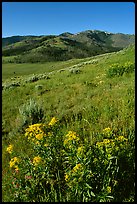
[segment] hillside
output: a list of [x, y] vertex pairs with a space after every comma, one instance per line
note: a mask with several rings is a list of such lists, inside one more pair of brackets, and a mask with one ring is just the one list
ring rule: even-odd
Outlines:
[[71, 59], [76, 58], [82, 58], [89, 57], [105, 53], [117, 51], [122, 49], [135, 42], [135, 36], [133, 35], [120, 34], [120, 33], [115, 34], [102, 31], [94, 30], [89, 30], [74, 34], [67, 32], [61, 34], [57, 36], [53, 35], [47, 36], [15, 36], [7, 38], [2, 38], [2, 47], [3, 63], [9, 61], [7, 62], [24, 63], [31, 62], [31, 63], [51, 61], [62, 61]]
[[[135, 46], [131, 45], [117, 52], [112, 52], [86, 58], [68, 60], [42, 63], [26, 63], [22, 64], [8, 63], [3, 64], [2, 71], [2, 184], [3, 202], [110, 202], [134, 202], [135, 196], [135, 108]], [[43, 41], [45, 42], [54, 40], [54, 38]], [[71, 34], [66, 33], [65, 37]], [[61, 38], [57, 38], [59, 43]], [[60, 43], [60, 47], [65, 45]]]

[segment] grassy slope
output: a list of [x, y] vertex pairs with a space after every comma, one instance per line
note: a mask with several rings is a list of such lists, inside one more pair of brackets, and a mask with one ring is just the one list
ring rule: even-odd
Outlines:
[[[9, 81], [11, 80], [9, 79], [13, 77], [17, 76], [16, 77], [20, 76], [24, 76], [24, 77], [28, 75], [35, 74], [43, 73], [48, 72], [46, 73], [53, 71], [53, 70], [57, 70], [74, 65], [80, 62], [82, 62], [86, 60], [84, 59], [72, 59], [74, 60], [69, 60], [64, 62], [64, 61], [57, 62], [53, 62], [39, 63], [27, 63], [21, 64], [7, 63], [3, 63], [2, 68], [2, 79], [3, 81], [7, 79]], [[6, 58], [10, 58], [8, 57], [4, 57], [6, 61]], [[15, 71], [15, 75], [14, 73]]]
[[[5, 176], [3, 176], [3, 199], [8, 200], [8, 191], [4, 193], [4, 190], [8, 184], [8, 178], [9, 176], [7, 164], [7, 157], [5, 151], [6, 146], [11, 142], [17, 147], [19, 152], [26, 147], [21, 136], [17, 133], [15, 135], [15, 130], [19, 123], [18, 117], [19, 115], [19, 107], [31, 98], [32, 98], [42, 105], [45, 112], [46, 121], [49, 121], [52, 116], [54, 116], [66, 122], [66, 126], [63, 131], [72, 130], [79, 132], [84, 135], [89, 137], [90, 142], [100, 139], [95, 137], [95, 134], [106, 127], [111, 127], [112, 129], [120, 134], [129, 134], [134, 132], [134, 73], [129, 74], [121, 77], [115, 77], [111, 79], [106, 77], [106, 72], [111, 64], [116, 63], [134, 62], [135, 58], [135, 52], [132, 46], [127, 50], [107, 55], [94, 57], [97, 61], [96, 63], [88, 64], [81, 67], [81, 73], [77, 74], [73, 74], [68, 70], [61, 72], [54, 72], [49, 80], [41, 80], [32, 83], [28, 83], [12, 89], [3, 90], [2, 97], [2, 116], [4, 133], [3, 136], [3, 171]], [[14, 76], [14, 71], [23, 76], [33, 73], [49, 72], [48, 66], [53, 64], [48, 64], [34, 65], [24, 64], [26, 65], [7, 64], [3, 65], [3, 70], [2, 77], [4, 81]], [[80, 60], [70, 60], [72, 61], [53, 63], [55, 70], [66, 68], [80, 61]], [[35, 87], [37, 85], [43, 85], [42, 90], [38, 91]], [[82, 61], [87, 61], [91, 58], [81, 60]], [[9, 72], [10, 68], [12, 72]]]

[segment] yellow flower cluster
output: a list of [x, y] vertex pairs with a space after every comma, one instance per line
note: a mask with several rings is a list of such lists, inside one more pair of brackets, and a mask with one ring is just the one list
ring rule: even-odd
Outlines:
[[[79, 177], [82, 172], [83, 167], [79, 162], [77, 165], [76, 163], [76, 167], [75, 165], [72, 170], [69, 171], [69, 173], [65, 173], [65, 181], [67, 182], [74, 177], [77, 175], [78, 172]], [[75, 179], [75, 178], [72, 180], [74, 181]]]
[[13, 150], [13, 145], [10, 144], [7, 148], [6, 151], [11, 154]]
[[121, 148], [125, 148], [124, 147], [127, 143], [128, 139], [123, 136], [119, 136], [114, 139], [105, 139], [101, 142], [97, 142], [96, 145], [99, 149], [102, 149], [104, 146], [107, 153], [108, 159], [110, 159], [112, 155], [111, 155], [114, 149], [114, 151], [119, 151], [120, 146]]
[[98, 147], [105, 146], [110, 143], [111, 140], [107, 139], [105, 139], [101, 142], [97, 142], [96, 144]]
[[123, 136], [118, 136], [120, 137], [116, 138], [117, 141], [122, 141], [120, 142], [124, 141], [127, 141], [128, 139]]
[[111, 193], [111, 187], [109, 186], [108, 185], [106, 189], [108, 193]]
[[71, 131], [70, 130], [66, 136], [65, 140], [64, 141], [64, 145], [68, 144], [70, 140], [71, 141], [75, 141], [73, 140], [78, 141], [79, 141], [79, 139], [76, 133], [77, 132]]
[[49, 126], [53, 126], [58, 120], [54, 117], [53, 117], [49, 123]]
[[111, 131], [112, 130], [108, 127], [102, 130], [104, 131], [102, 132], [107, 133]]
[[26, 130], [25, 136], [28, 137], [29, 140], [35, 141], [37, 139], [38, 140], [42, 140], [45, 135], [44, 131], [42, 129], [44, 126], [44, 124], [40, 124], [42, 123], [38, 124], [30, 125]]
[[17, 165], [19, 162], [19, 158], [15, 157], [14, 158], [13, 157], [9, 163], [10, 164], [10, 168], [14, 167], [16, 169], [14, 170], [18, 170], [18, 165]]
[[112, 131], [111, 128], [107, 127], [108, 128], [103, 129], [103, 134], [108, 137], [110, 137], [112, 135]]
[[[128, 141], [128, 139], [123, 136], [119, 136], [115, 139], [117, 143], [120, 143], [120, 148], [124, 148], [125, 144], [126, 145]], [[116, 148], [117, 152], [119, 149], [118, 145]]]
[[81, 147], [78, 147], [77, 151], [77, 155], [82, 155], [84, 151], [84, 146], [79, 146]]
[[43, 132], [42, 134], [40, 133], [36, 135], [36, 137], [39, 141], [40, 140], [43, 138]]
[[69, 175], [67, 174], [65, 174], [65, 181], [67, 182], [69, 179]]
[[42, 158], [39, 156], [37, 156], [33, 158], [33, 162], [34, 166], [36, 166], [41, 162]]
[[73, 173], [78, 171], [78, 170], [82, 169], [82, 166], [79, 162], [72, 170]]

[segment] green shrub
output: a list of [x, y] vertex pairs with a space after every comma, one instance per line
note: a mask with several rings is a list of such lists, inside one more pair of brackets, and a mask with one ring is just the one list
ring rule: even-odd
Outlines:
[[111, 65], [109, 69], [108, 68], [106, 75], [107, 73], [107, 77], [112, 78], [110, 77], [121, 76], [125, 73], [127, 73], [125, 74], [130, 73], [135, 71], [135, 64], [130, 62], [126, 62], [124, 65], [118, 64], [119, 63], [113, 64]]
[[127, 62], [124, 64], [125, 71], [124, 69], [125, 73], [130, 73], [135, 71], [135, 63]]
[[44, 116], [44, 111], [40, 105], [36, 103], [33, 99], [30, 99], [27, 103], [22, 105], [23, 106], [19, 108], [19, 112], [21, 116], [23, 124], [21, 125], [24, 126], [31, 124], [37, 123], [38, 121], [42, 121], [42, 120]]
[[76, 74], [81, 73], [81, 70], [78, 68], [72, 68], [69, 70], [71, 74]]

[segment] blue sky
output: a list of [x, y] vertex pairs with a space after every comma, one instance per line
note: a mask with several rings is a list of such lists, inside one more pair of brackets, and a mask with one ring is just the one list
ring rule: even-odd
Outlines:
[[75, 33], [87, 30], [100, 30], [115, 33], [135, 34], [135, 4], [132, 2], [2, 2], [2, 37], [5, 37], [17, 35], [50, 35], [54, 34], [56, 35], [60, 34], [64, 32], [68, 32]]

